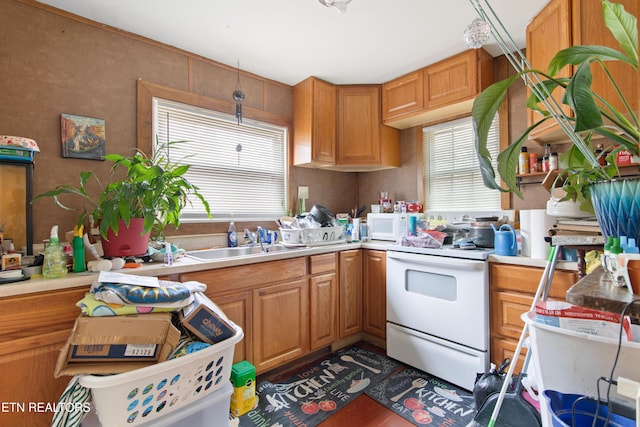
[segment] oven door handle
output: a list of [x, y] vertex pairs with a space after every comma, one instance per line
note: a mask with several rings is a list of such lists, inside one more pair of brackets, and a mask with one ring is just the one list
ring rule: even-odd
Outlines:
[[387, 252], [387, 258], [400, 262], [415, 265], [441, 267], [449, 268], [453, 267], [461, 269], [480, 271], [485, 268], [485, 262], [483, 261], [463, 259], [444, 257], [439, 257], [415, 254], [402, 254]]

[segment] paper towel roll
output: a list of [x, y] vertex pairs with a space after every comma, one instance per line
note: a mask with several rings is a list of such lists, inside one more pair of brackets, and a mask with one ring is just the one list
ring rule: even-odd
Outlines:
[[522, 241], [522, 256], [529, 257], [531, 256], [531, 215], [530, 210], [520, 210], [520, 229]]
[[547, 215], [546, 209], [536, 209], [534, 210], [530, 210], [530, 226], [531, 258], [542, 259], [547, 259], [550, 251], [550, 244], [545, 241], [544, 237], [548, 236], [548, 230], [552, 227], [555, 222], [554, 217]]

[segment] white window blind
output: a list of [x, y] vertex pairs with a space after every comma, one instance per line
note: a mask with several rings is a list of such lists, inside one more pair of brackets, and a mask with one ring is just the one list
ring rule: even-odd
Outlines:
[[[431, 210], [461, 211], [478, 210], [491, 210], [500, 209], [500, 192], [486, 188], [483, 183], [475, 150], [475, 136], [471, 117], [461, 119], [423, 128], [425, 199], [426, 209]], [[496, 168], [496, 159], [499, 152], [499, 120], [497, 115], [489, 133], [487, 147], [491, 153], [494, 169]]]
[[[154, 98], [154, 134], [159, 138], [155, 147], [160, 147], [168, 141], [184, 141], [170, 146], [168, 155], [172, 162], [192, 165], [185, 176], [192, 184], [196, 185], [210, 206], [214, 221], [243, 220], [253, 221], [274, 219], [284, 214], [286, 206], [287, 182], [287, 128], [246, 119], [239, 126], [235, 116], [162, 99]], [[197, 198], [192, 198], [192, 205], [183, 210], [181, 221], [192, 222], [206, 219], [204, 207]]]

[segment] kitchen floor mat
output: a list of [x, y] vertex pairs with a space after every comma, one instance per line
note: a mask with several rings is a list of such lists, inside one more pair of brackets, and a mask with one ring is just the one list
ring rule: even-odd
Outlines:
[[316, 426], [359, 396], [367, 389], [382, 380], [403, 365], [381, 354], [375, 353], [357, 346], [353, 346], [330, 355], [291, 377], [276, 383], [265, 381], [258, 384], [256, 390], [258, 403], [256, 408], [239, 417], [239, 427], [267, 426], [278, 425], [283, 427], [304, 425], [308, 427]]
[[417, 426], [435, 426], [458, 427], [465, 426], [472, 421], [476, 413], [475, 402], [472, 394], [432, 375], [413, 368], [407, 368], [385, 379], [366, 390], [365, 394]]

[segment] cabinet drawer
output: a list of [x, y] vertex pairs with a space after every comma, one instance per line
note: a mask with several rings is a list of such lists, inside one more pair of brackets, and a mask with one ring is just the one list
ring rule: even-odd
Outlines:
[[491, 293], [491, 328], [493, 332], [503, 336], [519, 339], [524, 324], [520, 318], [521, 314], [529, 311], [534, 297], [514, 292], [502, 291], [496, 291]]
[[290, 259], [216, 269], [180, 274], [180, 281], [183, 282], [192, 280], [202, 282], [207, 284], [207, 289], [213, 295], [217, 295], [224, 294], [250, 288], [268, 283], [273, 283], [290, 279], [304, 277], [306, 274], [306, 257], [299, 257]]
[[[536, 292], [541, 278], [544, 271], [542, 268], [506, 264], [490, 263], [490, 283], [492, 289], [501, 289], [529, 293], [533, 296]], [[549, 295], [550, 298], [565, 299], [567, 290], [577, 281], [577, 272], [561, 270], [556, 270], [553, 277], [552, 284]]]
[[319, 274], [336, 271], [336, 261], [337, 253], [333, 252], [335, 253], [330, 253], [318, 255], [314, 255], [309, 257], [309, 273], [313, 275]]

